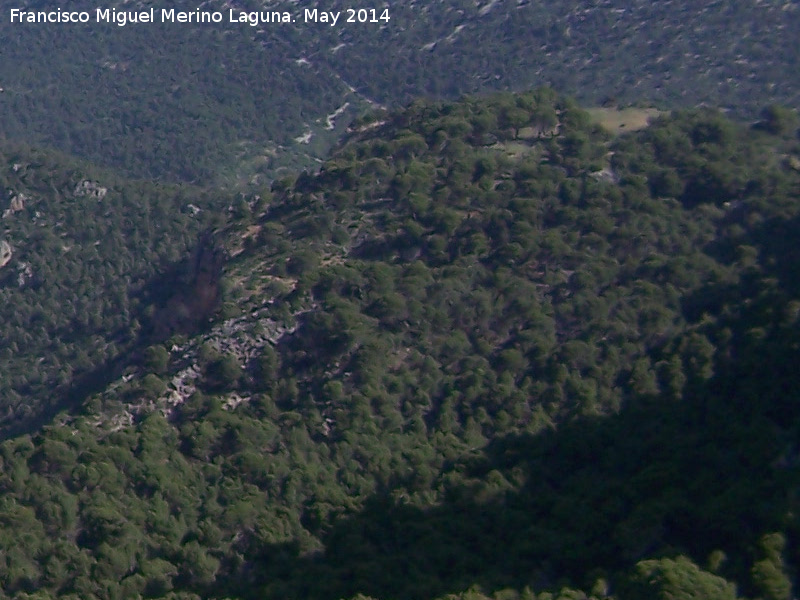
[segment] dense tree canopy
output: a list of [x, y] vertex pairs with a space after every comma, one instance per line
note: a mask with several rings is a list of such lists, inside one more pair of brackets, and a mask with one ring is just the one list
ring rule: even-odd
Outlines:
[[[44, 428], [0, 443], [1, 592], [7, 597], [296, 598], [509, 599], [604, 598], [789, 598], [799, 562], [797, 511], [798, 286], [795, 235], [800, 214], [797, 139], [789, 129], [741, 126], [708, 109], [664, 115], [640, 131], [614, 138], [570, 100], [542, 89], [450, 103], [416, 102], [402, 112], [365, 117], [317, 173], [302, 173], [232, 206], [197, 243], [165, 247], [166, 265], [127, 313], [142, 321], [105, 382], [82, 390], [82, 413], [63, 413]], [[78, 277], [84, 263], [63, 263], [71, 289], [107, 293]], [[18, 350], [35, 339], [36, 317], [14, 328]], [[91, 303], [77, 293], [71, 319], [92, 319]], [[76, 359], [91, 375], [95, 355], [75, 344]], [[131, 237], [147, 240], [146, 221], [132, 221]], [[6, 280], [3, 294], [28, 289]], [[103, 320], [96, 324], [98, 340], [106, 339]], [[84, 175], [61, 186], [73, 192]], [[202, 319], [184, 315], [202, 307]], [[124, 196], [122, 183], [107, 192]]]

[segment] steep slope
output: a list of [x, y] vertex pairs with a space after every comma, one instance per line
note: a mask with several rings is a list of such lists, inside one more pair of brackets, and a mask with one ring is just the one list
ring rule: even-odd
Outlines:
[[282, 180], [258, 203], [241, 202], [205, 244], [228, 255], [221, 265], [225, 296], [218, 319], [198, 334], [186, 330], [148, 348], [119, 379], [87, 400], [84, 415], [65, 415], [36, 435], [13, 438], [0, 445], [4, 570], [0, 575], [2, 594], [92, 598], [133, 597], [342, 598], [365, 594], [382, 598], [426, 599], [464, 592], [475, 584], [495, 597], [525, 597], [569, 584], [601, 597], [735, 597], [736, 592], [765, 598], [792, 588], [788, 573], [798, 563], [796, 482], [798, 297], [794, 232], [800, 216], [797, 127], [779, 135], [734, 124], [711, 110], [665, 116], [638, 133], [613, 140], [571, 101], [542, 90], [450, 104], [416, 103], [400, 113], [363, 121], [318, 173]]
[[0, 150], [0, 186], [4, 190], [0, 202], [0, 238], [9, 255], [0, 270], [0, 354], [4, 371], [0, 386], [0, 429], [22, 428], [67, 402], [79, 402], [83, 394], [113, 372], [112, 366], [120, 355], [127, 354], [152, 327], [145, 311], [147, 295], [157, 292], [156, 275], [177, 265], [197, 242], [198, 235], [232, 200], [227, 196], [188, 186], [170, 186], [126, 180], [111, 173], [62, 156], [9, 145]]

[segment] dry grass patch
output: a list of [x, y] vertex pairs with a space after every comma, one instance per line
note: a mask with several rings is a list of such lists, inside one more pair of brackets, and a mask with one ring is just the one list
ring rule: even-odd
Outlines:
[[664, 111], [652, 108], [626, 108], [622, 109], [612, 108], [591, 108], [586, 110], [594, 121], [613, 134], [618, 135], [626, 132], [642, 129], [648, 126], [650, 121], [660, 115], [664, 114]]

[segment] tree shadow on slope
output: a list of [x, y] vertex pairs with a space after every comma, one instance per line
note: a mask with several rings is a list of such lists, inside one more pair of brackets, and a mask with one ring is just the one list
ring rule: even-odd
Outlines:
[[207, 230], [200, 237], [191, 254], [182, 261], [167, 268], [159, 275], [151, 279], [138, 294], [146, 310], [150, 311], [150, 316], [145, 318], [142, 338], [144, 343], [153, 343], [162, 342], [175, 333], [192, 334], [208, 324], [209, 320], [219, 307], [222, 295], [221, 288], [222, 271], [227, 257], [226, 252], [220, 243], [215, 239], [213, 231]]
[[[595, 577], [623, 572], [644, 558], [685, 554], [704, 565], [712, 551], [719, 548], [730, 556], [721, 574], [736, 580], [746, 593], [757, 540], [768, 531], [785, 531], [792, 539], [798, 532], [791, 514], [798, 508], [795, 496], [800, 454], [794, 451], [800, 429], [800, 380], [794, 372], [798, 357], [798, 335], [776, 331], [732, 361], [719, 360], [717, 375], [705, 381], [689, 379], [679, 400], [656, 396], [636, 398], [613, 417], [583, 419], [538, 435], [510, 435], [489, 444], [481, 454], [449, 466], [440, 479], [444, 501], [425, 509], [402, 502], [402, 486], [376, 494], [358, 514], [339, 520], [321, 537], [325, 550], [317, 555], [302, 555], [292, 544], [250, 548], [257, 557], [240, 580], [242, 596], [333, 600], [361, 593], [378, 598], [421, 600], [464, 590], [475, 583], [488, 591], [530, 585], [537, 589], [564, 584], [589, 587]], [[790, 563], [800, 559], [791, 549]]]
[[176, 333], [192, 334], [207, 326], [220, 305], [222, 268], [226, 258], [225, 253], [210, 231], [205, 231], [190, 255], [180, 262], [165, 266], [160, 273], [151, 278], [138, 290], [130, 292], [135, 301], [131, 319], [142, 323], [142, 330], [137, 334], [132, 333], [133, 329], [116, 331], [112, 334], [75, 328], [65, 330], [62, 335], [69, 334], [77, 345], [80, 340], [105, 334], [108, 341], [114, 340], [118, 349], [117, 354], [84, 370], [76, 368], [70, 381], [51, 390], [51, 402], [39, 407], [25, 408], [10, 419], [0, 422], [0, 439], [36, 431], [51, 422], [62, 412], [78, 413], [88, 398], [101, 392], [121, 376], [126, 368], [139, 362], [143, 350], [150, 345], [163, 342]]

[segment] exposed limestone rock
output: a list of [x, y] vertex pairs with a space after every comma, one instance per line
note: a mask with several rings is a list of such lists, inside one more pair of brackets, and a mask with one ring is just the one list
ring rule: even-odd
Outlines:
[[10, 245], [7, 241], [3, 240], [4, 241], [0, 241], [0, 268], [5, 267], [9, 262], [13, 254], [13, 251]]
[[14, 212], [21, 212], [24, 208], [24, 203], [27, 198], [24, 194], [17, 194], [10, 200], [10, 209]]
[[611, 168], [607, 167], [599, 171], [594, 172], [590, 175], [601, 181], [606, 181], [615, 184], [619, 183], [619, 177]]
[[74, 191], [74, 196], [93, 197], [102, 200], [106, 195], [108, 190], [104, 187], [101, 187], [98, 182], [93, 182], [88, 180], [84, 180], [77, 185]]
[[[98, 426], [105, 425], [109, 431], [114, 431], [134, 422], [138, 416], [157, 411], [167, 418], [197, 390], [202, 381], [203, 373], [199, 358], [201, 346], [207, 344], [221, 354], [232, 354], [244, 366], [259, 356], [266, 345], [276, 345], [284, 335], [291, 335], [297, 328], [296, 320], [300, 312], [294, 314], [291, 327], [270, 317], [272, 305], [268, 302], [248, 314], [229, 319], [216, 325], [202, 336], [181, 345], [174, 345], [169, 349], [173, 360], [179, 364], [178, 369], [166, 383], [166, 389], [158, 398], [143, 400], [125, 405], [121, 414], [104, 416], [97, 422]], [[249, 402], [252, 397], [235, 392], [230, 392], [222, 396], [222, 407], [231, 411], [241, 404]], [[112, 398], [116, 390], [136, 379], [141, 373], [130, 372], [110, 385], [104, 394]]]
[[20, 262], [17, 266], [17, 281], [18, 287], [22, 287], [32, 279], [33, 275], [32, 267], [29, 263], [25, 262]]
[[25, 203], [29, 198], [25, 195], [21, 193], [13, 194], [10, 200], [9, 207], [3, 211], [2, 218], [7, 218], [14, 214], [14, 213], [22, 211], [25, 207]]

